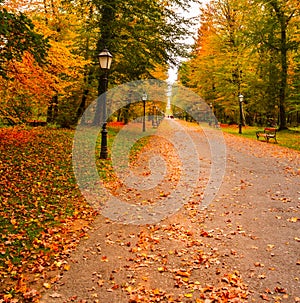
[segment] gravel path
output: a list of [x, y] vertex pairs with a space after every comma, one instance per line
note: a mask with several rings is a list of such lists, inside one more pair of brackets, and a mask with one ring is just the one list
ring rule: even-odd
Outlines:
[[[107, 303], [146, 302], [300, 302], [300, 182], [300, 154], [272, 143], [259, 142], [225, 134], [227, 160], [223, 182], [218, 192], [218, 177], [211, 181], [209, 172], [213, 165], [206, 133], [183, 123], [184, 130], [192, 139], [196, 147], [201, 165], [201, 171], [193, 193], [182, 208], [156, 224], [137, 225], [121, 223], [99, 216], [90, 230], [88, 239], [83, 240], [69, 260], [70, 270], [62, 272], [58, 281], [46, 292], [40, 302], [48, 303], [57, 302], [103, 302]], [[159, 190], [161, 199], [178, 185], [178, 179], [169, 177]], [[200, 205], [207, 183], [213, 193], [214, 200], [203, 209]]]

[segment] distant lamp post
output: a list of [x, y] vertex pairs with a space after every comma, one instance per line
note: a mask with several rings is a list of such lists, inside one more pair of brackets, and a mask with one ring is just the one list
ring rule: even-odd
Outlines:
[[101, 134], [101, 144], [100, 159], [107, 159], [108, 155], [107, 140], [107, 133], [108, 133], [106, 128], [107, 124], [106, 119], [107, 119], [106, 114], [107, 116], [106, 109], [106, 93], [108, 85], [108, 72], [110, 68], [112, 61], [112, 56], [109, 51], [105, 48], [98, 56], [100, 68], [105, 72], [103, 80], [104, 95], [103, 118], [103, 122]]
[[143, 116], [144, 116], [143, 119], [143, 132], [147, 131], [146, 130], [146, 102], [148, 97], [146, 93], [144, 92], [142, 96], [143, 106], [143, 113], [144, 111]]
[[244, 99], [244, 97], [241, 93], [239, 96], [239, 117], [240, 115], [239, 120], [239, 134], [242, 134], [243, 117], [243, 113], [242, 106]]
[[211, 103], [208, 105], [210, 106], [209, 121], [209, 126], [211, 126], [213, 121], [213, 104]]

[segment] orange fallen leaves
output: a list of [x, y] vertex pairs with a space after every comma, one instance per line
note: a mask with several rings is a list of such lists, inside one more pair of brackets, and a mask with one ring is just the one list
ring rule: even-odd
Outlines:
[[[1, 257], [0, 261], [1, 275], [5, 277], [0, 286], [0, 300], [24, 302], [25, 299], [34, 302], [40, 297], [39, 289], [50, 287], [58, 278], [49, 277], [49, 281], [36, 278], [46, 271], [59, 269], [68, 270], [69, 266], [65, 261], [69, 254], [77, 246], [80, 234], [85, 235], [88, 229], [72, 229], [73, 222], [80, 218], [86, 222], [91, 222], [95, 213], [84, 201], [75, 185], [71, 161], [72, 131], [53, 130], [40, 128], [30, 129], [16, 127], [14, 128], [0, 129], [0, 160], [3, 177], [0, 181], [0, 188], [2, 200], [2, 208], [1, 212], [2, 222], [0, 228], [0, 247]], [[38, 289], [33, 289], [29, 286], [32, 282], [36, 283]], [[15, 295], [9, 298], [10, 292]]]

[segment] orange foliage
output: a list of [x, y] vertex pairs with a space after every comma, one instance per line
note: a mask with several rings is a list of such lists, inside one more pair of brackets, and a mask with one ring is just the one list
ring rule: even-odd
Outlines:
[[[77, 89], [81, 86], [83, 77], [83, 68], [88, 62], [78, 55], [74, 54], [74, 42], [76, 37], [76, 33], [69, 31], [71, 19], [64, 15], [60, 16], [56, 8], [60, 5], [60, 1], [35, 1], [35, 2], [24, 0], [10, 0], [5, 3], [7, 8], [11, 11], [16, 11], [21, 10], [28, 15], [32, 19], [35, 26], [35, 30], [49, 39], [50, 48], [48, 52], [47, 64], [41, 66], [36, 63], [32, 55], [28, 53], [24, 53], [22, 62], [12, 61], [7, 65], [9, 81], [0, 77], [0, 85], [2, 88], [0, 91], [1, 103], [4, 108], [16, 107], [16, 106], [32, 108], [39, 114], [45, 114], [47, 106], [54, 95], [60, 94], [60, 98], [68, 98], [71, 91]], [[65, 26], [68, 22], [69, 26]]]

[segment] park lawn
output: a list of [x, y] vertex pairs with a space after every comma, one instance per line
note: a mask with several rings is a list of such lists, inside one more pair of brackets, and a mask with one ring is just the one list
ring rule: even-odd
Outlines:
[[[39, 289], [51, 287], [51, 283], [55, 281], [55, 276], [49, 274], [50, 284], [45, 277], [44, 272], [54, 272], [58, 270], [69, 270], [68, 257], [71, 251], [75, 249], [81, 237], [86, 237], [89, 224], [93, 221], [97, 214], [84, 199], [77, 185], [72, 166], [72, 147], [74, 131], [65, 129], [35, 128], [25, 128], [16, 127], [0, 129], [0, 169], [1, 173], [0, 188], [1, 213], [0, 218], [0, 301], [9, 302], [33, 302], [39, 299]], [[109, 146], [118, 131], [118, 127], [111, 127], [109, 131]], [[101, 160], [99, 166], [110, 175], [111, 165]]]
[[[278, 145], [294, 149], [300, 151], [300, 131], [295, 128], [291, 129], [277, 132], [277, 137]], [[242, 134], [238, 134], [238, 126], [234, 125], [232, 126], [222, 126], [222, 129], [224, 132], [236, 135], [255, 140], [257, 140], [256, 136], [256, 132], [259, 131], [263, 131], [264, 127], [258, 127], [246, 126], [242, 128]], [[270, 144], [273, 144], [274, 140], [270, 139]], [[264, 138], [260, 138], [261, 141]]]

